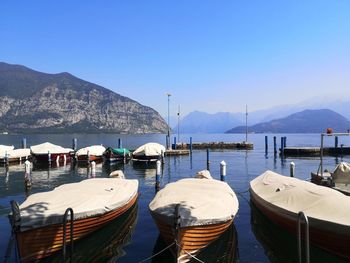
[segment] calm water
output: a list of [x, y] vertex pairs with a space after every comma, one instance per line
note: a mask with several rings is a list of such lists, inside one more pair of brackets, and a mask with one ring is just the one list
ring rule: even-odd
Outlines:
[[[159, 248], [158, 231], [148, 211], [148, 205], [155, 194], [155, 169], [135, 166], [130, 163], [122, 166], [109, 166], [98, 164], [94, 175], [86, 168], [69, 165], [57, 168], [45, 169], [34, 169], [32, 174], [33, 180], [33, 185], [29, 193], [24, 192], [23, 178], [24, 170], [23, 165], [10, 166], [9, 170], [0, 167], [0, 262], [3, 261], [11, 234], [10, 227], [7, 216], [10, 210], [10, 200], [15, 200], [20, 203], [24, 201], [26, 195], [38, 192], [50, 190], [57, 186], [65, 183], [83, 180], [92, 176], [101, 177], [107, 177], [110, 172], [117, 169], [123, 169], [127, 179], [139, 179], [139, 192], [141, 193], [135, 213], [129, 217], [127, 228], [131, 230], [121, 238], [123, 242], [101, 241], [98, 246], [91, 246], [92, 241], [87, 241], [86, 251], [101, 253], [105, 250], [117, 250], [111, 254], [119, 254], [117, 262], [139, 262], [151, 256]], [[294, 240], [282, 241], [290, 238], [279, 234], [275, 237], [269, 234], [274, 232], [281, 233], [280, 229], [271, 229], [267, 222], [263, 230], [255, 227], [260, 218], [249, 205], [249, 182], [268, 169], [272, 170], [285, 175], [289, 175], [289, 164], [292, 160], [296, 165], [296, 177], [307, 180], [311, 177], [309, 172], [317, 170], [320, 161], [316, 158], [288, 158], [283, 161], [279, 158], [275, 159], [273, 155], [272, 134], [269, 134], [269, 154], [265, 157], [264, 148], [264, 135], [260, 134], [249, 135], [249, 141], [254, 142], [254, 150], [216, 151], [210, 151], [210, 168], [212, 176], [219, 179], [220, 162], [224, 160], [227, 164], [227, 173], [226, 180], [237, 194], [240, 205], [239, 211], [235, 219], [235, 226], [237, 231], [239, 258], [239, 262], [279, 262], [294, 261]], [[118, 138], [122, 139], [123, 147], [134, 149], [142, 144], [153, 141], [165, 144], [165, 135], [113, 135], [109, 134], [91, 135], [71, 134], [73, 135], [26, 135], [28, 146], [48, 141], [62, 146], [71, 147], [73, 138], [78, 138], [78, 148], [94, 144], [102, 144], [106, 146], [116, 146]], [[164, 164], [161, 186], [179, 179], [191, 177], [198, 171], [206, 168], [206, 151], [194, 151], [192, 156], [167, 157]], [[229, 142], [244, 141], [244, 135], [212, 134], [208, 135], [194, 134], [195, 135], [181, 135], [180, 141], [189, 142], [189, 136], [193, 136], [193, 142], [221, 141]], [[287, 146], [320, 146], [320, 135], [314, 134], [287, 134]], [[18, 135], [0, 135], [0, 144], [20, 146], [22, 137]], [[332, 170], [339, 161], [349, 161], [349, 157], [326, 157], [324, 167]], [[317, 262], [322, 261], [327, 262], [337, 260], [327, 254], [317, 251], [314, 253], [320, 256]], [[340, 136], [338, 144], [350, 145], [350, 138]], [[115, 230], [99, 233], [100, 237], [108, 236]], [[334, 145], [334, 139], [326, 138], [326, 145]], [[14, 261], [14, 252], [12, 251], [9, 262]], [[287, 245], [281, 246], [288, 249], [280, 249], [281, 242]], [[163, 257], [157, 261], [169, 261]], [[283, 254], [288, 257], [280, 257], [279, 251]], [[99, 259], [105, 262], [108, 256]], [[105, 244], [108, 248], [104, 249], [100, 244]], [[281, 135], [276, 135], [279, 143]], [[225, 246], [220, 243], [219, 247]], [[109, 247], [113, 243], [113, 248]]]

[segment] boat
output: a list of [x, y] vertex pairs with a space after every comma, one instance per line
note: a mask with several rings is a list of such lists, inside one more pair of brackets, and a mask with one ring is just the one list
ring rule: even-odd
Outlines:
[[165, 150], [166, 150], [164, 146], [158, 143], [146, 143], [135, 150], [132, 154], [132, 158], [133, 162], [137, 162], [154, 163], [158, 160], [163, 158], [164, 156]]
[[94, 146], [85, 147], [78, 150], [75, 155], [78, 162], [89, 162], [93, 161], [98, 162], [102, 161], [103, 153], [104, 153], [106, 149], [104, 146], [100, 145], [92, 145]]
[[0, 162], [1, 164], [12, 163], [19, 163], [26, 160], [30, 159], [31, 155], [31, 153], [30, 149], [26, 148], [27, 149], [13, 149], [8, 151], [2, 152], [4, 151], [0, 151]]
[[172, 251], [179, 262], [186, 262], [192, 257], [199, 253], [203, 249], [216, 240], [231, 226], [239, 205], [236, 195], [227, 183], [212, 179], [201, 178], [192, 178], [182, 179], [176, 182], [167, 184], [163, 189], [159, 191], [149, 205], [150, 212], [156, 224], [165, 243], [169, 246], [172, 244]]
[[[71, 214], [68, 214], [68, 220], [73, 223], [74, 231], [72, 240], [80, 240], [96, 230], [122, 215], [127, 211], [136, 203], [138, 195], [138, 180], [132, 180], [112, 178], [94, 178], [92, 179], [87, 179], [77, 183], [71, 183], [62, 185], [51, 191], [32, 194], [20, 206], [14, 201], [11, 202], [12, 212], [9, 217], [14, 232], [16, 236], [19, 254], [22, 262], [29, 262], [36, 261], [51, 255], [56, 252], [62, 249], [63, 241], [63, 227], [64, 215], [68, 207], [72, 208], [74, 213], [73, 222]], [[70, 232], [66, 230], [68, 245], [71, 240]], [[69, 229], [69, 223], [67, 223], [67, 229]]]
[[66, 148], [47, 142], [44, 143], [32, 146], [30, 148], [32, 156], [33, 156], [34, 162], [39, 163], [47, 163], [54, 162], [58, 163], [69, 162], [71, 161], [71, 157], [74, 153], [74, 150], [70, 148]]
[[302, 212], [307, 216], [309, 223], [310, 244], [320, 248], [345, 260], [350, 261], [350, 197], [330, 188], [321, 186], [295, 178], [283, 176], [271, 171], [267, 171], [250, 182], [250, 193], [252, 203], [271, 221], [295, 235], [297, 231], [298, 213]]
[[128, 149], [124, 148], [116, 148], [108, 147], [103, 154], [104, 158], [105, 161], [111, 163], [122, 163], [130, 161], [131, 153]]

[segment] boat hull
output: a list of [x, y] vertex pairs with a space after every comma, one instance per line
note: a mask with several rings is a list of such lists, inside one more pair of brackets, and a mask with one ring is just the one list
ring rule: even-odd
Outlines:
[[[176, 250], [180, 262], [184, 262], [189, 261], [190, 257], [189, 253], [194, 256], [211, 243], [216, 240], [229, 228], [233, 221], [234, 220], [228, 220], [228, 221], [218, 224], [196, 226], [192, 226], [188, 227], [180, 228], [177, 240], [179, 246], [177, 251], [176, 248], [178, 246], [172, 246], [172, 250], [176, 255]], [[155, 217], [155, 221], [157, 225], [161, 235], [166, 244], [169, 245], [173, 243], [176, 239], [175, 234], [174, 225], [170, 225], [156, 218]]]
[[[310, 243], [342, 258], [350, 261], [350, 231], [349, 226], [342, 226], [331, 222], [327, 222], [309, 217], [309, 227]], [[266, 201], [260, 197], [253, 191], [251, 189], [251, 200], [256, 207], [270, 220], [281, 227], [285, 229], [294, 235], [297, 235], [297, 223], [298, 215], [290, 211], [278, 207]]]
[[[62, 249], [63, 239], [63, 224], [55, 224], [20, 232], [22, 231], [16, 231], [16, 236], [20, 257], [22, 262], [32, 262], [49, 256]], [[96, 230], [102, 227], [111, 221], [122, 215], [132, 207], [137, 202], [137, 193], [128, 203], [123, 206], [104, 214], [100, 215], [77, 220], [74, 221], [74, 240], [78, 240], [86, 236]], [[70, 223], [67, 223], [66, 239], [68, 245], [71, 239], [69, 229]]]
[[[66, 162], [64, 160], [67, 162], [71, 162], [71, 153], [54, 153], [56, 154], [51, 154], [51, 160], [52, 164], [54, 162], [62, 163]], [[33, 154], [33, 158], [36, 163], [49, 163], [49, 158], [48, 154]]]
[[77, 161], [80, 162], [90, 162], [94, 161], [97, 162], [101, 162], [102, 160], [102, 156], [100, 155], [80, 155], [78, 156], [77, 157]]

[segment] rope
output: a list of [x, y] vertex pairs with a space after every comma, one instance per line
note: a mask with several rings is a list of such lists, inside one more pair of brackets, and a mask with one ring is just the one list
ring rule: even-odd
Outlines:
[[138, 262], [140, 263], [145, 262], [159, 255], [168, 249], [176, 243], [174, 242], [167, 247], [155, 254], [150, 257], [145, 259], [141, 261]]
[[185, 250], [176, 242], [175, 242], [178, 247], [182, 249], [182, 251], [183, 251], [189, 256], [197, 261], [201, 263], [205, 263], [205, 262], [199, 259], [190, 253]]

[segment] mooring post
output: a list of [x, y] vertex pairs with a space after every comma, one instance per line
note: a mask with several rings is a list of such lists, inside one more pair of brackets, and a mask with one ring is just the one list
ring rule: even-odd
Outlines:
[[338, 136], [335, 136], [335, 148], [338, 148]]
[[268, 152], [268, 136], [265, 136], [265, 153], [267, 156]]
[[26, 138], [22, 138], [22, 148], [25, 149], [27, 148]]
[[160, 184], [161, 168], [161, 161], [159, 160], [157, 160], [156, 165], [156, 183], [155, 188], [157, 193], [158, 192], [160, 188]]
[[175, 136], [174, 137], [174, 141], [173, 150], [176, 150], [176, 144], [177, 140]]
[[8, 166], [9, 164], [9, 157], [7, 151], [5, 151], [5, 156], [4, 157], [5, 161], [5, 165]]
[[276, 136], [273, 137], [274, 151], [274, 156], [276, 156], [277, 152], [277, 147]]
[[295, 175], [295, 164], [296, 163], [292, 162], [290, 164], [290, 177], [294, 177]]
[[91, 176], [94, 177], [96, 176], [96, 165], [95, 161], [92, 161], [91, 164]]
[[32, 184], [31, 171], [31, 164], [28, 160], [26, 161], [25, 162], [25, 171], [24, 178], [25, 188], [30, 188]]
[[281, 155], [282, 159], [284, 155], [284, 139], [285, 138], [281, 137]]
[[225, 181], [226, 173], [226, 163], [223, 159], [223, 161], [221, 161], [220, 166], [220, 179], [221, 181]]
[[210, 168], [210, 150], [211, 149], [207, 148], [207, 169], [209, 172]]
[[72, 147], [75, 152], [77, 149], [77, 138], [73, 138], [72, 143]]
[[284, 148], [288, 147], [287, 146], [287, 137], [285, 135], [284, 140]]
[[122, 142], [121, 138], [118, 138], [118, 148], [122, 148]]
[[51, 154], [49, 150], [48, 152], [48, 159], [49, 165], [51, 162]]
[[90, 159], [90, 153], [88, 149], [87, 154], [87, 163], [89, 163]]
[[192, 156], [192, 137], [190, 137], [190, 153]]

